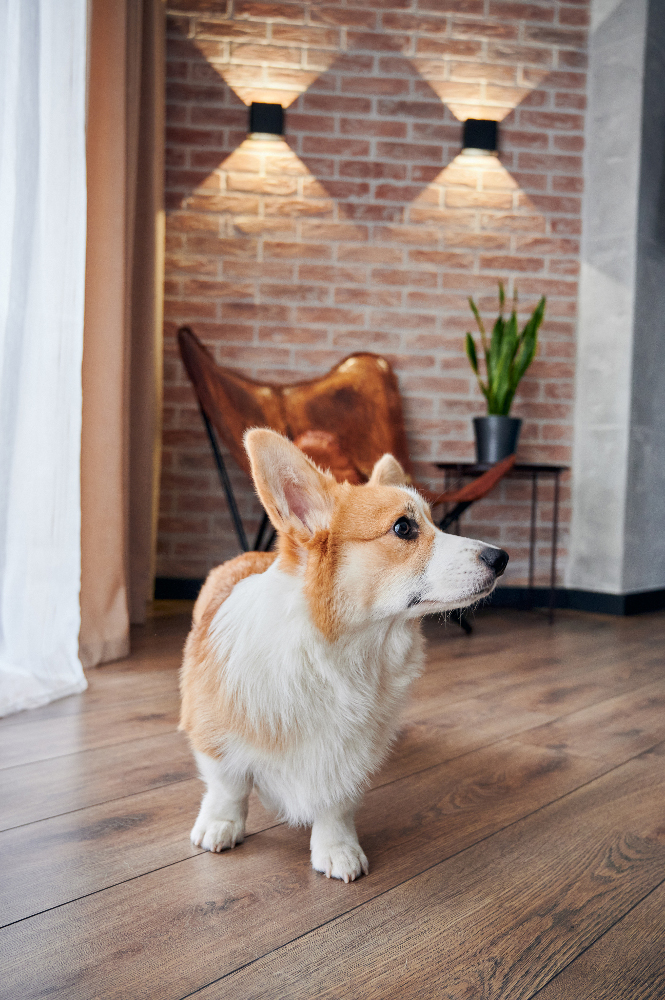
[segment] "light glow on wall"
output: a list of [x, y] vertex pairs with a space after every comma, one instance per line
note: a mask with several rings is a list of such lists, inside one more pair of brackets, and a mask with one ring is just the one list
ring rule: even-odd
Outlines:
[[455, 62], [452, 67], [449, 60], [429, 58], [412, 57], [411, 62], [433, 90], [448, 107], [455, 117], [462, 122], [469, 118], [502, 122], [533, 90], [538, 87], [549, 71], [542, 69], [494, 65], [481, 66], [476, 63]]

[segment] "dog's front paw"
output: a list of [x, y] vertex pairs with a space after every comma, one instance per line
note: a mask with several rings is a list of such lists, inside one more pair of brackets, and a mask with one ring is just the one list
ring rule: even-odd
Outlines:
[[331, 878], [336, 878], [342, 880], [346, 883], [353, 881], [362, 873], [367, 875], [369, 871], [368, 861], [362, 849], [357, 841], [341, 842], [318, 847], [312, 850], [311, 859], [313, 868]]
[[230, 820], [209, 820], [205, 821], [197, 820], [190, 834], [192, 843], [196, 846], [212, 852], [220, 852], [234, 847], [242, 842], [244, 838], [244, 823]]

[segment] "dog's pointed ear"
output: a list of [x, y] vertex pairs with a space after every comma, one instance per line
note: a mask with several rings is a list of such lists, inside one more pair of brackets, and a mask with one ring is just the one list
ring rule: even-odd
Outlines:
[[400, 463], [396, 460], [392, 454], [386, 453], [378, 460], [374, 466], [368, 485], [375, 486], [381, 485], [386, 486], [402, 486], [408, 484], [408, 478]]
[[246, 432], [244, 442], [250, 461], [253, 480], [260, 499], [263, 504], [274, 527], [280, 531], [293, 533], [305, 541], [321, 530], [329, 527], [333, 507], [332, 488], [335, 484], [333, 477], [324, 474], [289, 440], [276, 432], [266, 429], [254, 429]]

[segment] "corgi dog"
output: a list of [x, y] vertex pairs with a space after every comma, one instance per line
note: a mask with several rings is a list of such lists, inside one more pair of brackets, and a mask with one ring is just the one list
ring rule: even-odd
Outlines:
[[341, 483], [315, 466], [291, 441], [268, 429], [253, 429], [244, 436], [255, 487], [278, 535], [277, 553], [248, 552], [211, 571], [195, 605], [181, 673], [182, 714], [180, 728], [188, 734], [206, 791], [190, 837], [195, 846], [218, 852], [243, 842], [250, 790], [255, 788], [262, 802], [290, 824], [311, 826], [311, 864], [315, 870], [348, 883], [370, 869], [354, 827], [354, 813], [370, 778], [384, 760], [398, 729], [400, 711], [411, 683], [423, 667], [424, 653], [420, 625], [422, 615], [462, 608], [490, 595], [509, 558], [500, 548], [441, 532], [433, 523], [427, 503], [407, 482], [401, 466], [389, 453], [381, 457], [365, 485]]

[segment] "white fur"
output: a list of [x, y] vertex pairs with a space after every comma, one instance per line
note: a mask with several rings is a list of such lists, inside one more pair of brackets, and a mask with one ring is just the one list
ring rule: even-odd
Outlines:
[[372, 771], [381, 763], [398, 726], [398, 710], [410, 683], [422, 667], [423, 653], [421, 634], [404, 609], [400, 615], [371, 623], [369, 627], [344, 632], [342, 638], [329, 643], [311, 621], [300, 578], [286, 575], [275, 562], [265, 573], [242, 580], [218, 610], [211, 628], [211, 637], [224, 672], [224, 683], [251, 723], [267, 725], [275, 735], [281, 725], [294, 744], [283, 754], [262, 752], [236, 737], [224, 737], [220, 744], [229, 776], [238, 781], [250, 773], [264, 804], [278, 810], [281, 817], [293, 824], [312, 824], [319, 813], [357, 801]]

